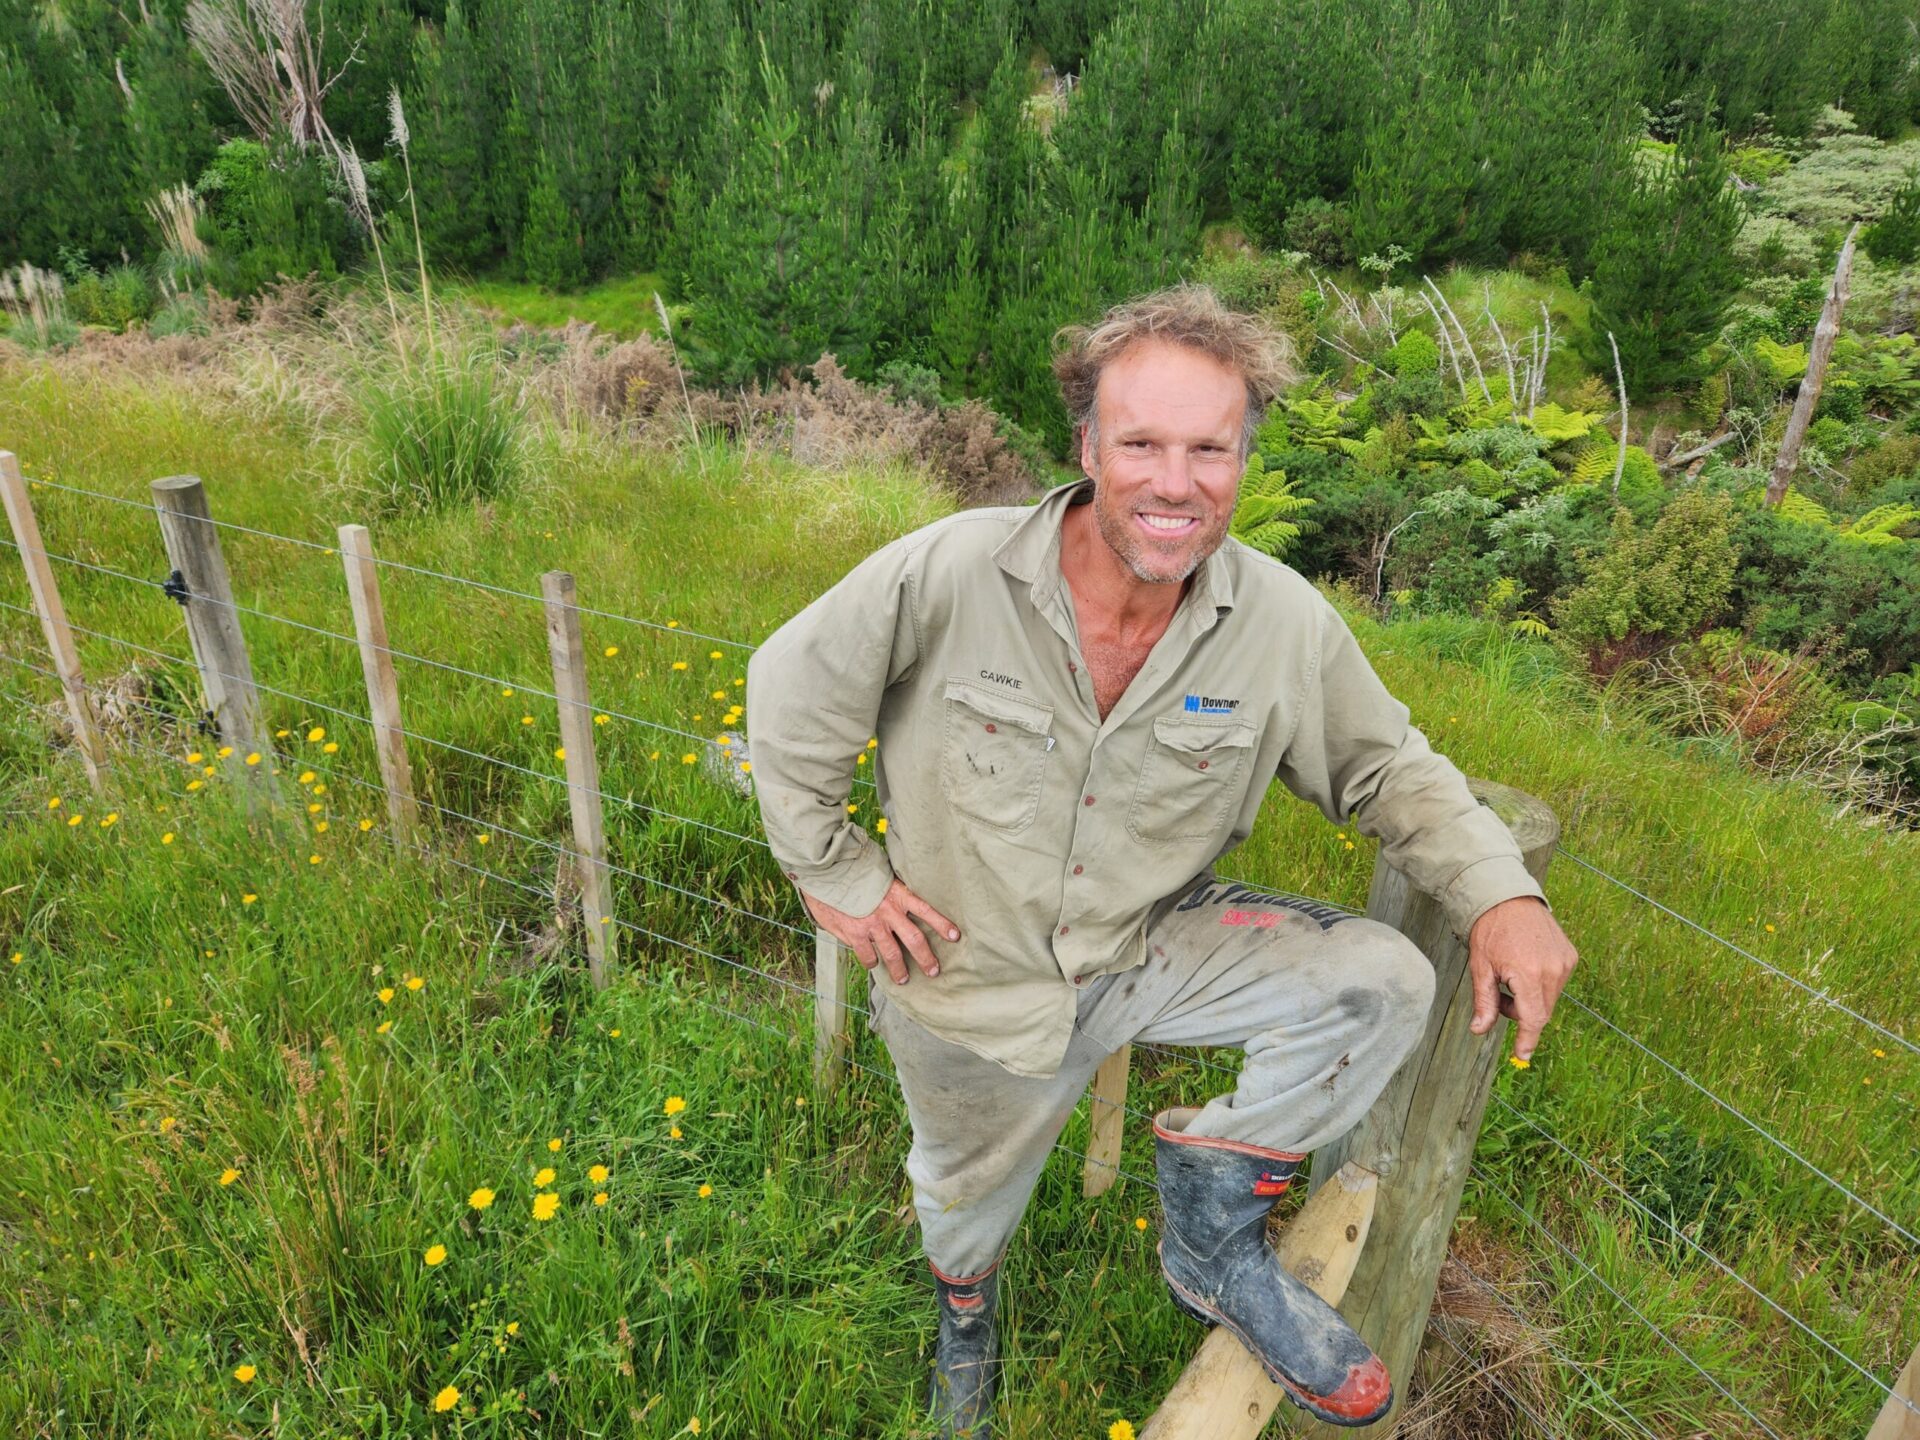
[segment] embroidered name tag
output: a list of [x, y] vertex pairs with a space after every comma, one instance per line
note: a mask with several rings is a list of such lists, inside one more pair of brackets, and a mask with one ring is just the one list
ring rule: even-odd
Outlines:
[[1232, 699], [1193, 694], [1189, 694], [1184, 697], [1183, 710], [1188, 713], [1221, 715], [1230, 713], [1241, 703], [1239, 699]]

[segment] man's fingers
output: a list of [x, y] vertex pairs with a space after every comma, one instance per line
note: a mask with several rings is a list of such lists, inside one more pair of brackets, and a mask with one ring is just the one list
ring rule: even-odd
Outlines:
[[1470, 960], [1474, 993], [1473, 1017], [1470, 1026], [1471, 1034], [1485, 1034], [1492, 1027], [1498, 1010], [1498, 995], [1497, 980], [1489, 963]]
[[872, 933], [873, 947], [881, 963], [895, 982], [904, 984], [908, 980], [907, 971], [898, 943], [889, 931], [881, 930]]
[[1547, 1019], [1547, 1010], [1537, 993], [1530, 989], [1525, 994], [1514, 996], [1514, 1018], [1516, 1026], [1515, 1047], [1514, 1052], [1517, 1058], [1524, 1061], [1530, 1060], [1539, 1041]]
[[896, 926], [896, 934], [910, 952], [921, 970], [930, 977], [939, 975], [940, 966], [923, 933], [913, 919], [903, 917]]
[[909, 893], [904, 899], [903, 908], [907, 914], [919, 916], [928, 920], [944, 938], [951, 941], [960, 939], [958, 927], [918, 896]]

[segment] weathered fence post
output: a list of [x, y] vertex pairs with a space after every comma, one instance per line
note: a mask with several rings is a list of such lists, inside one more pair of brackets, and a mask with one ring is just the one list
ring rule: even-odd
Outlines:
[[[1253, 1440], [1262, 1433], [1284, 1393], [1226, 1327], [1214, 1327], [1141, 1433], [1142, 1440]], [[1376, 1202], [1376, 1176], [1350, 1163], [1319, 1185], [1289, 1225], [1276, 1248], [1283, 1266], [1329, 1304], [1339, 1305], [1359, 1260], [1365, 1255]]]
[[344, 567], [368, 695], [377, 754], [396, 842], [412, 841], [418, 832], [418, 815], [379, 582], [367, 527], [349, 523], [338, 528], [339, 547]]
[[25, 569], [35, 608], [62, 688], [77, 744], [94, 793], [103, 793], [102, 769], [104, 752], [67, 618], [16, 457], [12, 452], [0, 450], [0, 492]]
[[592, 982], [596, 989], [605, 989], [615, 949], [612, 920], [612, 899], [590, 703], [574, 576], [552, 570], [541, 575], [550, 655], [558, 704], [562, 754], [568, 782], [580, 896]]
[[852, 1039], [848, 1021], [849, 984], [854, 960], [852, 953], [835, 936], [824, 930], [816, 930], [815, 1002], [815, 1023], [813, 1067], [816, 1084], [824, 1089], [837, 1086], [844, 1072], [844, 1062], [851, 1048]]
[[181, 605], [215, 731], [228, 750], [227, 773], [243, 783], [250, 807], [256, 811], [272, 803], [271, 762], [273, 751], [264, 723], [226, 567], [201, 480], [187, 474], [156, 480], [150, 486], [167, 552], [174, 569], [168, 590]]
[[1105, 1193], [1117, 1179], [1126, 1118], [1125, 1103], [1132, 1046], [1125, 1046], [1108, 1057], [1098, 1068], [1090, 1088], [1090, 1127], [1083, 1182], [1083, 1196], [1092, 1198]]
[[1920, 1345], [1916, 1347], [1896, 1380], [1866, 1440], [1920, 1440]]
[[[1436, 995], [1424, 1040], [1390, 1082], [1368, 1115], [1342, 1139], [1313, 1153], [1311, 1168], [1317, 1186], [1352, 1162], [1381, 1178], [1373, 1233], [1355, 1271], [1341, 1312], [1382, 1357], [1396, 1385], [1395, 1411], [1365, 1430], [1337, 1429], [1309, 1421], [1302, 1432], [1319, 1437], [1390, 1434], [1404, 1398], [1422, 1338], [1494, 1076], [1507, 1047], [1508, 1023], [1496, 1023], [1484, 1037], [1469, 1032], [1474, 1000], [1466, 944], [1454, 937], [1436, 898], [1416, 891], [1401, 871], [1376, 863], [1366, 914], [1400, 930], [1419, 945], [1436, 967]], [[1550, 809], [1536, 798], [1497, 782], [1469, 779], [1470, 788], [1508, 825], [1532, 875], [1543, 883], [1560, 824]]]

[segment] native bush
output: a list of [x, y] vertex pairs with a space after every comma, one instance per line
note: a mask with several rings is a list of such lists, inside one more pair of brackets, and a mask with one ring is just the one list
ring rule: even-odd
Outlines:
[[[282, 136], [267, 145], [247, 138], [225, 142], [196, 182], [195, 193], [206, 208], [208, 238], [214, 247], [214, 274], [223, 292], [250, 295], [279, 277], [298, 278], [313, 273], [326, 280], [338, 274], [338, 261], [355, 256], [359, 248], [337, 173], [321, 155]], [[369, 181], [377, 184], [379, 169], [369, 165]]]
[[1352, 212], [1348, 205], [1313, 196], [1295, 205], [1287, 214], [1280, 233], [1281, 243], [1288, 249], [1304, 253], [1321, 265], [1336, 269], [1351, 263], [1354, 258]]
[[1920, 168], [1908, 172], [1901, 186], [1892, 196], [1880, 219], [1864, 231], [1861, 242], [1876, 262], [1901, 265], [1908, 264], [1920, 257]]
[[1696, 489], [1681, 492], [1650, 527], [1642, 528], [1626, 508], [1615, 510], [1608, 547], [1594, 558], [1583, 582], [1552, 605], [1556, 623], [1565, 635], [1595, 651], [1632, 636], [1685, 636], [1721, 612], [1731, 588], [1736, 555], [1729, 540], [1734, 520], [1731, 497]]

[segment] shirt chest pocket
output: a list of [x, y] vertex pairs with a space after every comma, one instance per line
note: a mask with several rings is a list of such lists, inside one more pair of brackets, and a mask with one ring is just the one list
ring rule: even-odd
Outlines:
[[1255, 727], [1248, 721], [1211, 722], [1174, 716], [1156, 717], [1128, 819], [1128, 831], [1137, 840], [1150, 843], [1202, 839], [1214, 836], [1244, 796], [1245, 776], [1255, 739]]
[[1048, 757], [1054, 746], [1052, 706], [1018, 699], [959, 680], [949, 680], [946, 686], [942, 765], [945, 794], [954, 810], [976, 821], [1011, 833], [1028, 828], [1035, 818]]

